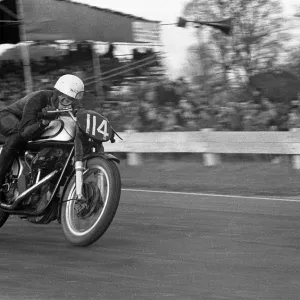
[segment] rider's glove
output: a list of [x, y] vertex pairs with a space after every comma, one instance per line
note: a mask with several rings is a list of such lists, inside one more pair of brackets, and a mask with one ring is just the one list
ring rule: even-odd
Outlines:
[[44, 120], [53, 120], [58, 118], [59, 114], [54, 112], [52, 112], [56, 110], [56, 108], [51, 106], [46, 106], [48, 107], [43, 108], [41, 113], [39, 113], [39, 117]]
[[41, 125], [45, 127], [46, 127], [50, 124], [51, 120], [46, 119], [42, 119], [41, 121]]

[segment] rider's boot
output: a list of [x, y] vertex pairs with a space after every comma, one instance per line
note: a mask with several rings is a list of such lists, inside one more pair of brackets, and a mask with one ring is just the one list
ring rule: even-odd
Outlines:
[[0, 159], [0, 191], [1, 193], [5, 192], [6, 197], [6, 201], [9, 203], [12, 201], [15, 196], [15, 189], [13, 188], [10, 189], [10, 187], [6, 185], [5, 184], [5, 176], [11, 165], [13, 161], [14, 157], [12, 157], [9, 155], [2, 155], [2, 153], [1, 152]]
[[14, 159], [14, 156], [10, 154], [12, 153], [7, 153], [7, 152], [3, 150], [0, 155], [0, 188], [2, 187], [3, 189], [3, 185], [5, 182], [5, 176], [11, 165]]
[[[5, 177], [16, 156], [18, 155], [22, 142], [22, 138], [17, 134], [16, 134], [9, 137], [4, 145], [0, 154], [0, 192], [3, 192], [7, 190], [7, 187], [4, 185], [5, 181]], [[14, 193], [13, 192], [12, 195], [6, 195], [10, 197], [14, 197]], [[10, 200], [12, 199], [8, 199], [6, 200]]]

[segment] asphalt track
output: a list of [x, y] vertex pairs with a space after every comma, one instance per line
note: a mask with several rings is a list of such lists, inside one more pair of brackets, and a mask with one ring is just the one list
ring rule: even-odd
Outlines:
[[87, 248], [76, 248], [66, 242], [59, 224], [55, 222], [45, 226], [34, 225], [20, 220], [15, 217], [9, 219], [0, 232], [0, 299], [26, 300], [43, 299], [123, 299], [225, 299], [236, 300], [251, 299], [269, 300], [284, 299], [300, 299], [300, 202], [289, 200], [284, 201], [252, 198], [212, 196], [192, 194], [153, 193], [122, 190], [122, 199], [116, 216], [110, 228], [98, 242]]

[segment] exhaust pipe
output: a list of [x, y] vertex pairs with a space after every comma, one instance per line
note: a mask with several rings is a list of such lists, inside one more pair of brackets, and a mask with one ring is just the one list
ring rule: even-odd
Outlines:
[[46, 176], [41, 180], [34, 185], [32, 186], [17, 197], [12, 204], [10, 204], [0, 203], [0, 208], [2, 208], [8, 210], [12, 210], [16, 208], [23, 200], [29, 196], [35, 191], [38, 189], [44, 184], [54, 177], [59, 171], [60, 170], [55, 170]]

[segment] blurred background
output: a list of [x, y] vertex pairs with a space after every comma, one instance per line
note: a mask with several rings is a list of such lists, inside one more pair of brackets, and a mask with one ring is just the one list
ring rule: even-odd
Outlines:
[[[265, 0], [255, 0], [209, 1], [194, 0], [178, 2], [172, 16], [169, 2], [160, 8], [145, 1], [143, 11], [128, 2], [125, 12], [145, 13], [147, 6], [152, 8], [146, 17], [165, 17], [161, 22], [161, 42], [156, 44], [152, 43], [123, 45], [119, 43], [96, 42], [96, 49], [101, 68], [101, 88], [103, 92], [104, 105], [97, 103], [89, 103], [89, 107], [100, 111], [111, 120], [117, 130], [134, 129], [138, 131], [197, 131], [204, 128], [212, 128], [219, 131], [247, 131], [286, 130], [296, 127], [300, 124], [300, 61], [299, 42], [300, 8], [295, 1]], [[31, 42], [29, 48], [33, 86], [33, 90], [51, 88], [60, 75], [70, 73], [79, 75], [85, 82], [89, 91], [95, 92], [96, 88], [92, 59], [92, 43], [87, 41], [62, 41], [44, 42]], [[0, 57], [0, 105], [7, 105], [25, 95], [25, 88], [20, 45], [7, 45], [1, 45], [2, 53]], [[214, 21], [232, 18], [232, 33], [228, 36], [216, 29], [206, 26], [195, 27], [191, 22], [186, 28], [178, 28], [176, 23], [179, 15], [190, 20]], [[117, 9], [119, 1], [113, 1], [110, 8]], [[170, 44], [175, 47], [178, 43], [178, 50], [170, 50]], [[87, 0], [83, 3], [94, 5], [95, 2]], [[107, 2], [103, 1], [103, 7], [107, 7]], [[101, 6], [101, 1], [97, 1], [97, 6]], [[120, 10], [125, 6], [119, 4]]]

